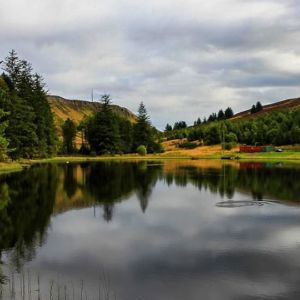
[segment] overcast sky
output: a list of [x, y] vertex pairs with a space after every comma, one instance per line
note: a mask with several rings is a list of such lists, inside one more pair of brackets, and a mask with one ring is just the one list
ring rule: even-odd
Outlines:
[[12, 47], [18, 52], [19, 56], [31, 62], [35, 70], [44, 76], [50, 93], [77, 99], [89, 99], [93, 87], [97, 98], [104, 93], [110, 93], [115, 104], [127, 107], [135, 112], [140, 101], [144, 101], [154, 125], [162, 129], [167, 122], [172, 123], [177, 120], [185, 120], [191, 124], [198, 116], [203, 117], [221, 108], [232, 107], [235, 112], [249, 108], [255, 101], [260, 101], [264, 104], [279, 100], [300, 96], [300, 0], [150, 0], [146, 1], [136, 0], [0, 0], [0, 58], [4, 58]]

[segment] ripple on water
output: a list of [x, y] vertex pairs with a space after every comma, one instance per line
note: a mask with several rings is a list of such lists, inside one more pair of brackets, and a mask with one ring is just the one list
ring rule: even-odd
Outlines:
[[216, 203], [217, 208], [218, 207], [225, 208], [232, 208], [256, 206], [262, 206], [272, 204], [268, 201], [264, 201], [248, 200], [229, 200], [227, 201], [223, 201]]

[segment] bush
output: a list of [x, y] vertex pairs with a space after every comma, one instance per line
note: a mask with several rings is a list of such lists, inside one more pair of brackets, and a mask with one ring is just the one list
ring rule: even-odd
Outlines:
[[197, 147], [197, 144], [192, 142], [185, 142], [178, 145], [181, 149], [182, 148], [193, 149]]
[[225, 141], [228, 143], [237, 143], [238, 139], [236, 134], [232, 132], [228, 133], [225, 137]]
[[97, 155], [95, 151], [91, 151], [90, 154], [90, 156], [94, 157], [98, 156]]
[[206, 128], [205, 129], [204, 134], [204, 138], [205, 144], [210, 145], [215, 145], [220, 143], [221, 141], [221, 135], [220, 126], [216, 123], [214, 123], [212, 124]]
[[236, 143], [234, 142], [225, 142], [223, 145], [223, 149], [227, 150], [231, 150], [232, 148], [236, 146]]
[[148, 153], [162, 153], [164, 152], [164, 148], [162, 147], [161, 143], [153, 142], [149, 144], [148, 147]]
[[137, 153], [142, 156], [145, 156], [147, 154], [147, 150], [145, 146], [143, 145], [141, 145], [137, 147]]

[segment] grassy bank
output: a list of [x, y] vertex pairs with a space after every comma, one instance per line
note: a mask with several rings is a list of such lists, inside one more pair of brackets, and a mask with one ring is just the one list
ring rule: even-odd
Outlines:
[[22, 164], [21, 164], [18, 162], [8, 162], [6, 163], [0, 163], [0, 173], [7, 173], [21, 171], [23, 168]]
[[241, 159], [246, 160], [252, 159], [250, 160], [271, 160], [290, 161], [299, 161], [300, 164], [300, 152], [294, 152], [290, 151], [288, 152], [281, 152], [259, 153], [252, 153], [254, 154], [248, 153], [238, 153], [238, 157]]
[[156, 160], [180, 160], [209, 159], [233, 159], [245, 161], [262, 161], [287, 162], [300, 163], [300, 152], [287, 151], [285, 152], [253, 153], [239, 153], [236, 151], [227, 151], [223, 152], [220, 148], [217, 152], [214, 146], [214, 150], [210, 153], [208, 152], [202, 153], [198, 153], [194, 151], [186, 150], [174, 151], [170, 151], [160, 154], [152, 154], [141, 156], [135, 154], [125, 155], [103, 156], [92, 157], [88, 156], [60, 156], [51, 158], [43, 159], [25, 160], [25, 159], [14, 162], [10, 162], [0, 163], [0, 173], [19, 171], [31, 165], [39, 163], [69, 162], [81, 162], [113, 160], [118, 161]]

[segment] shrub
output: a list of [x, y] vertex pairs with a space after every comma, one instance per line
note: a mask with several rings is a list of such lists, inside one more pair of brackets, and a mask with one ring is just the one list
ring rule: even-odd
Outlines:
[[192, 142], [185, 142], [178, 145], [181, 149], [182, 148], [193, 149], [197, 147], [197, 144]]
[[153, 142], [149, 144], [148, 147], [148, 153], [162, 153], [164, 152], [164, 148], [162, 147], [161, 143]]
[[228, 133], [225, 137], [225, 141], [229, 143], [237, 143], [238, 139], [236, 134], [232, 132]]
[[145, 146], [143, 145], [141, 145], [137, 147], [137, 153], [142, 156], [145, 156], [147, 154], [147, 150]]
[[232, 148], [236, 146], [236, 143], [234, 142], [225, 142], [223, 145], [223, 149], [227, 150], [231, 150]]
[[91, 151], [90, 154], [90, 156], [94, 157], [98, 156], [97, 155], [95, 151]]

